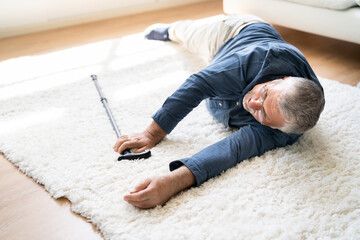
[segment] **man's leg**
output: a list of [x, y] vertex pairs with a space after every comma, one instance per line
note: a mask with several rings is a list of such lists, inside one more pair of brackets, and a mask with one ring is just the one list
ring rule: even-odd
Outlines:
[[189, 50], [194, 53], [204, 56], [209, 60], [211, 60], [221, 46], [228, 40], [236, 35], [244, 27], [251, 23], [263, 21], [259, 18], [249, 15], [232, 15], [228, 16], [222, 15], [196, 20], [191, 20], [179, 21], [167, 26], [165, 25], [161, 26], [157, 25], [151, 26], [150, 29], [157, 29], [154, 31], [147, 30], [151, 34], [149, 39], [168, 41], [170, 40], [184, 45]]

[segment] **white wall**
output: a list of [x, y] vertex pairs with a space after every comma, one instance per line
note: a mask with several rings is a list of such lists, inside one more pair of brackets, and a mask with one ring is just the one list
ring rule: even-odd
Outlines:
[[187, 4], [195, 2], [205, 1], [207, 0], [0, 0], [0, 38], [8, 37], [38, 31], [78, 24], [110, 18], [138, 13], [148, 11], [164, 8]]

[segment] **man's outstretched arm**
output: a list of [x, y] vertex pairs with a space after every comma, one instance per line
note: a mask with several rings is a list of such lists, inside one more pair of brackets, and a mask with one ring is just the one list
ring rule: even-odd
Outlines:
[[273, 149], [279, 146], [286, 146], [286, 138], [282, 143], [277, 140], [273, 139], [271, 132], [264, 129], [258, 123], [259, 127], [251, 126], [244, 126], [224, 139], [209, 146], [191, 157], [178, 160], [171, 162], [169, 166], [171, 172], [185, 165], [194, 175], [196, 179], [196, 185], [198, 186], [209, 179], [218, 175], [228, 169], [233, 167], [237, 164], [246, 159], [256, 156], [260, 156], [266, 151]]
[[174, 195], [179, 192], [191, 186], [198, 186], [208, 179], [213, 177], [219, 174], [225, 170], [234, 166], [241, 161], [251, 157], [260, 155], [266, 151], [276, 147], [275, 142], [272, 140], [270, 135], [265, 134], [261, 134], [250, 126], [246, 126], [224, 139], [208, 147], [191, 157], [171, 162], [170, 167], [171, 172], [163, 176], [150, 178], [145, 180], [135, 187], [134, 191], [124, 197], [124, 200], [133, 205], [140, 208], [150, 208], [158, 205], [162, 205]]
[[196, 181], [194, 176], [191, 172], [186, 166], [183, 166], [165, 175], [161, 176], [157, 176], [150, 178], [146, 179], [136, 186], [134, 190], [128, 194], [124, 196], [124, 200], [130, 204], [136, 207], [141, 208], [151, 208], [156, 206], [161, 205], [168, 201], [172, 196], [185, 189], [195, 185]]

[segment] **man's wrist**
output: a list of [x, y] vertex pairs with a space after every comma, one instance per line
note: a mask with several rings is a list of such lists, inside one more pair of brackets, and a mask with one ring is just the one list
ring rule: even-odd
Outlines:
[[153, 122], [147, 127], [148, 128], [144, 131], [148, 134], [154, 139], [155, 143], [156, 144], [162, 140], [167, 134], [155, 121], [151, 121]]
[[196, 184], [196, 179], [192, 172], [184, 165], [179, 168], [175, 170], [168, 174], [170, 181], [172, 181], [175, 193], [177, 193]]

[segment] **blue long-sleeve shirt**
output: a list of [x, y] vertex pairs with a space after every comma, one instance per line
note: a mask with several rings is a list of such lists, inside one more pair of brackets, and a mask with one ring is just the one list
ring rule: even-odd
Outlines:
[[208, 179], [215, 176], [245, 159], [255, 156], [259, 156], [268, 150], [292, 144], [301, 136], [297, 134], [287, 134], [260, 124], [242, 105], [242, 99], [255, 85], [287, 76], [302, 77], [315, 81], [321, 87], [320, 83], [302, 53], [293, 46], [285, 42], [273, 27], [265, 23], [255, 23], [246, 27], [237, 35], [225, 43], [218, 51], [208, 66], [199, 72], [190, 76], [165, 102], [161, 108], [153, 116], [154, 121], [169, 134], [182, 119], [205, 99], [209, 110], [216, 118], [227, 126], [240, 128], [228, 137], [204, 149], [198, 153], [190, 157], [170, 162], [170, 171], [174, 170], [185, 164], [195, 176], [197, 185], [201, 184]]

